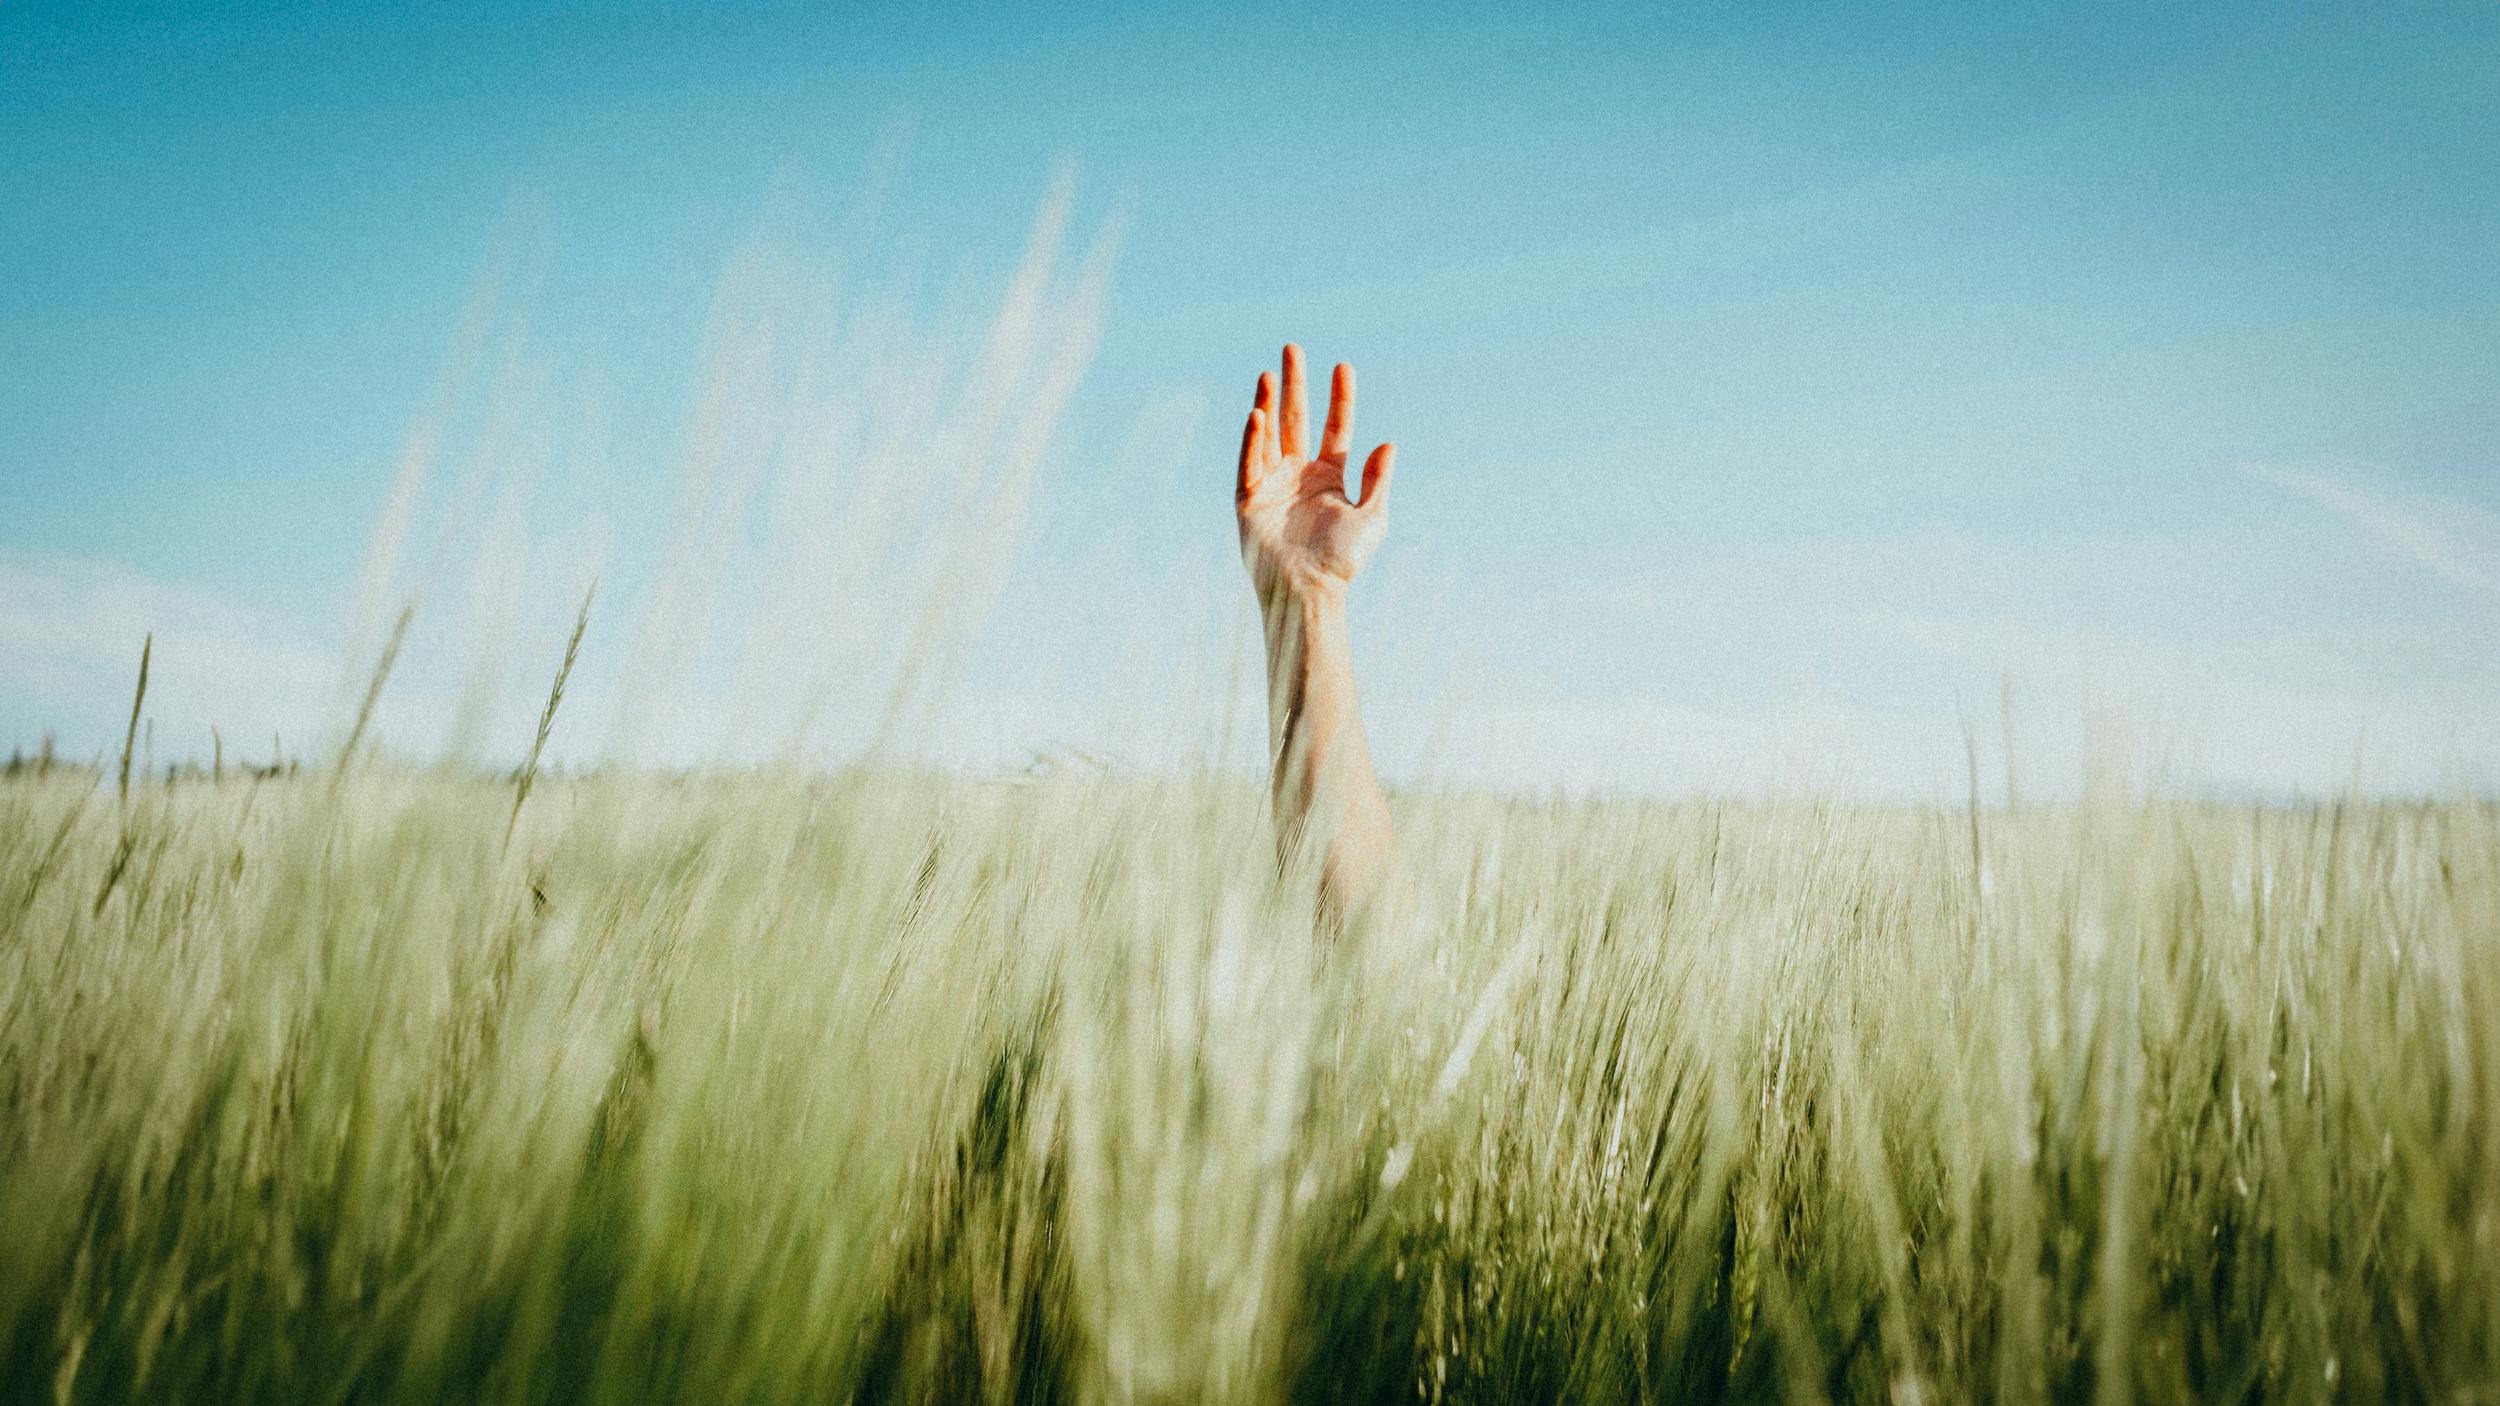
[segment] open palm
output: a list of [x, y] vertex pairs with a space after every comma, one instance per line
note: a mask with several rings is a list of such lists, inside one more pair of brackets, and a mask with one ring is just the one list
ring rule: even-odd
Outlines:
[[1281, 405], [1275, 376], [1262, 372], [1242, 441], [1237, 478], [1236, 503], [1243, 556], [1261, 600], [1273, 600], [1281, 590], [1340, 589], [1362, 568], [1386, 533], [1385, 502], [1395, 448], [1385, 442], [1370, 454], [1363, 469], [1360, 501], [1348, 498], [1345, 488], [1354, 404], [1352, 368], [1340, 362], [1334, 369], [1328, 415], [1316, 455], [1306, 454], [1306, 402], [1303, 359], [1298, 345], [1284, 347]]

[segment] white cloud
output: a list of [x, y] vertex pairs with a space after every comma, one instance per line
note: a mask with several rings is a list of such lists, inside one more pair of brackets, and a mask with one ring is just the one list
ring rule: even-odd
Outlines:
[[2145, 637], [2090, 630], [2039, 630], [2005, 620], [1948, 619], [1878, 611], [1861, 616], [1863, 627], [1963, 665], [1977, 681], [2010, 679], [2016, 698], [2016, 763], [2058, 790], [2079, 784], [2087, 768], [2115, 767], [2134, 778], [2191, 790], [2318, 794], [2350, 787], [2408, 792], [2500, 787], [2500, 728], [2477, 681], [2385, 680], [2290, 647], [2248, 647], [2222, 652], [2188, 650]]
[[310, 742], [336, 672], [333, 655], [285, 622], [190, 586], [160, 581], [119, 563], [55, 553], [0, 549], [0, 656], [8, 660], [0, 700], [31, 731], [54, 726], [73, 754], [118, 742], [144, 639], [153, 634], [148, 711], [160, 727], [160, 748], [167, 756], [207, 752], [212, 724], [235, 746], [247, 739], [260, 755], [272, 730], [286, 734], [290, 751]]
[[1501, 702], [1478, 700], [1456, 704], [1433, 723], [1428, 740], [1383, 756], [1382, 768], [1395, 779], [1533, 792], [1555, 787], [1574, 792], [1757, 794], [1826, 793], [1901, 799], [1947, 797], [1959, 783], [1960, 752], [1953, 719], [1915, 716], [1824, 697], [1788, 696], [1753, 714], [1694, 707], [1636, 695]]
[[[2309, 557], [2293, 558], [2298, 534], [2209, 554], [2188, 532], [2149, 542], [2098, 540], [2030, 551], [1932, 532], [1903, 538], [1721, 545], [1651, 576], [1546, 584], [1540, 591], [1436, 590], [1415, 568], [1391, 573], [1357, 611], [1366, 723], [1384, 775], [1396, 782], [1679, 793], [1805, 791], [1906, 798], [1958, 797], [1970, 735], [1988, 795], [2002, 794], [2009, 732], [1998, 711], [2000, 679], [2013, 683], [2012, 762], [2026, 796], [2071, 795], [2095, 766], [2179, 790], [2267, 794], [2500, 788], [2500, 721], [2488, 708], [2492, 666], [2448, 652], [2386, 654], [2371, 631], [2415, 639], [2456, 621], [2348, 613], [2287, 637], [2209, 609], [2215, 580], [2271, 580], [2279, 558], [2286, 589], [2318, 588], [2299, 568], [2333, 543], [2305, 528]], [[162, 758], [205, 754], [210, 724], [223, 729], [230, 755], [264, 753], [274, 729], [302, 756], [328, 738], [337, 655], [306, 626], [112, 562], [0, 549], [0, 716], [23, 746], [54, 725], [73, 755], [117, 746], [140, 638], [156, 632], [151, 701]], [[906, 752], [975, 771], [1014, 770], [1036, 756], [1090, 754], [1129, 766], [1189, 764], [1212, 750], [1232, 717], [1224, 764], [1252, 772], [1265, 735], [1255, 637], [1230, 671], [1243, 590], [1228, 560], [1140, 591], [1098, 583], [1014, 627], [896, 740]], [[786, 729], [726, 726], [791, 688], [748, 670], [688, 678], [661, 694], [637, 687], [611, 628], [595, 628], [555, 733], [557, 759], [596, 761], [621, 704], [639, 694], [650, 727], [648, 760], [669, 764], [771, 760]], [[2261, 475], [2361, 523], [2454, 586], [2500, 580], [2470, 531], [2294, 470]], [[421, 629], [382, 703], [374, 734], [400, 756], [433, 758], [461, 682]], [[559, 639], [522, 648], [475, 759], [504, 766], [524, 749]], [[887, 698], [874, 670], [848, 677], [818, 736], [831, 756], [877, 732]], [[2106, 577], [2134, 583], [2120, 610], [2082, 584]]]
[[2410, 503], [2362, 489], [2314, 470], [2280, 466], [2244, 465], [2248, 475], [2299, 495], [2340, 515], [2443, 580], [2462, 589], [2500, 598], [2500, 529], [2465, 506], [2453, 503]]

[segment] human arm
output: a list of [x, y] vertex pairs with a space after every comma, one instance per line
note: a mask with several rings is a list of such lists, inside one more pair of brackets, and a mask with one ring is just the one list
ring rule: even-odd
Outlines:
[[1364, 462], [1359, 501], [1345, 493], [1354, 403], [1354, 373], [1343, 363], [1334, 368], [1327, 420], [1316, 453], [1306, 453], [1306, 399], [1302, 351], [1290, 343], [1284, 350], [1281, 395], [1277, 378], [1263, 372], [1241, 443], [1235, 501], [1242, 551], [1261, 607], [1268, 663], [1271, 787], [1280, 862], [1315, 862], [1323, 909], [1343, 916], [1361, 910], [1378, 896], [1388, 873], [1392, 839], [1387, 807], [1369, 758], [1357, 707], [1347, 629], [1347, 588], [1386, 534], [1386, 501], [1395, 447], [1382, 443]]

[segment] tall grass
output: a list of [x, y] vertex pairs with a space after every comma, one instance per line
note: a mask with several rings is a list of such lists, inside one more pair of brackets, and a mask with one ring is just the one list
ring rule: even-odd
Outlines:
[[370, 767], [336, 786], [309, 778], [135, 787], [123, 814], [92, 805], [93, 776], [19, 776], [0, 793], [0, 1399], [87, 1401], [2494, 1401], [2500, 1378], [2500, 811], [2478, 805], [2237, 808], [2168, 802], [1976, 813], [1912, 809], [1400, 798], [1405, 905], [1373, 930], [1315, 941], [1305, 899], [1270, 875], [1259, 800], [1245, 784], [1068, 776], [1009, 787], [867, 771], [830, 778], [543, 777], [511, 837], [508, 786]]

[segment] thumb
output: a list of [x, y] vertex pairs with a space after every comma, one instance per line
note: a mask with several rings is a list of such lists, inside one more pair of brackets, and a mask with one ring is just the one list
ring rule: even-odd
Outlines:
[[1362, 472], [1360, 506], [1366, 509], [1377, 509], [1385, 499], [1391, 480], [1395, 455], [1395, 444], [1382, 443], [1368, 456]]

